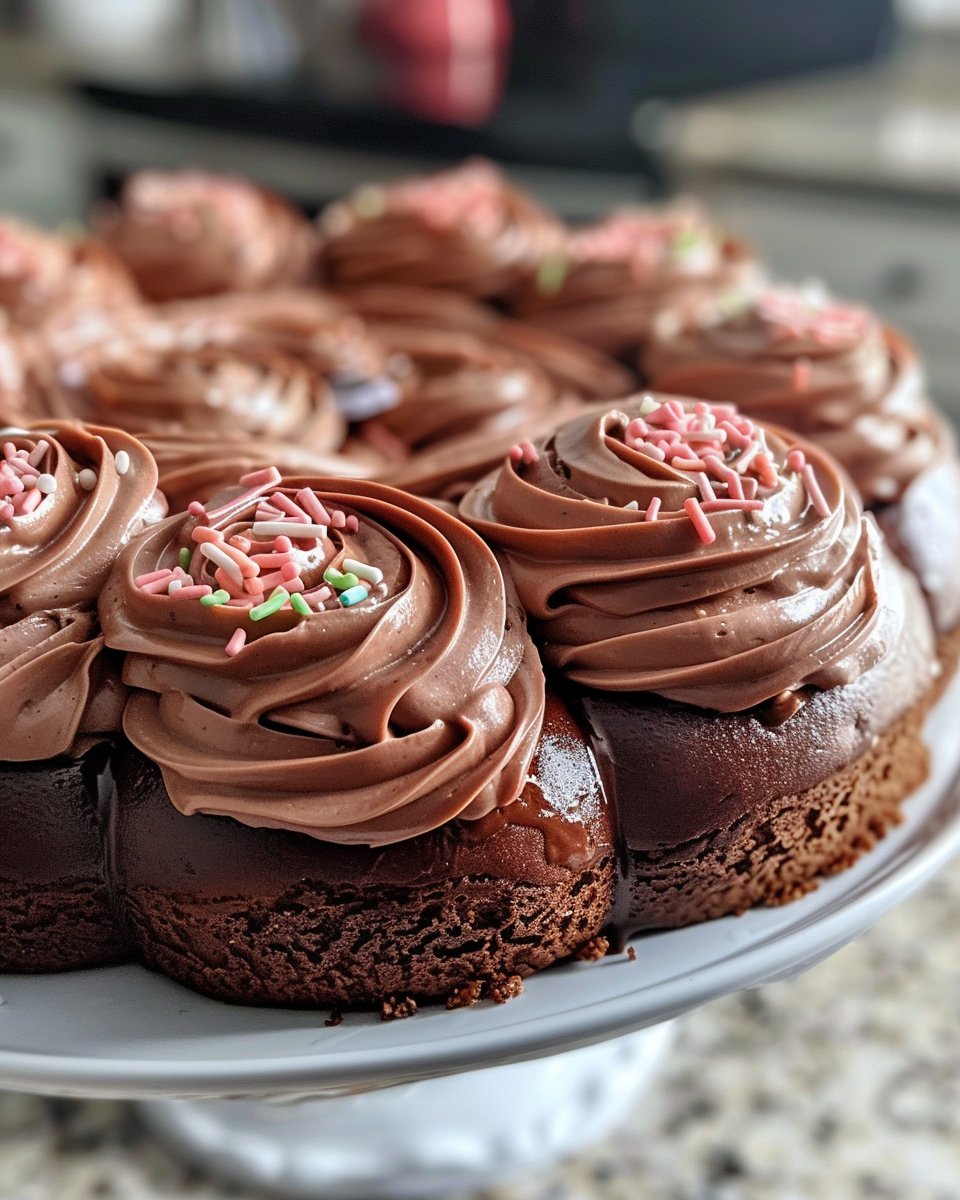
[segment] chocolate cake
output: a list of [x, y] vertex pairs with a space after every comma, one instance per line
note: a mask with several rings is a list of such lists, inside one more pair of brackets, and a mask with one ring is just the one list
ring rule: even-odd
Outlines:
[[817, 876], [848, 864], [897, 818], [898, 806], [926, 775], [928, 757], [920, 730], [935, 676], [931, 629], [918, 588], [889, 553], [839, 469], [822, 450], [738, 415], [732, 406], [647, 396], [575, 419], [535, 444], [527, 444], [463, 499], [461, 513], [502, 554], [548, 665], [566, 679], [589, 727], [608, 795], [614, 800], [628, 861], [628, 896], [616, 919], [626, 929], [679, 925], [789, 898], [812, 886]]
[[8, 700], [8, 719], [0, 730], [0, 810], [4, 831], [0, 852], [0, 969], [26, 971], [57, 970], [115, 960], [124, 950], [113, 918], [104, 862], [101, 820], [109, 783], [106, 773], [108, 746], [119, 730], [124, 698], [117, 659], [105, 651], [96, 613], [97, 598], [119, 548], [164, 511], [155, 493], [156, 469], [144, 446], [119, 431], [52, 423], [27, 431], [4, 429], [0, 467], [0, 520], [5, 524], [0, 547], [0, 670]]

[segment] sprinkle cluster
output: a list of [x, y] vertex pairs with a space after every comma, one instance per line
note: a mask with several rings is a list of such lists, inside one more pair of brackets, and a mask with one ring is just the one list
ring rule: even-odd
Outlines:
[[[336, 568], [331, 560], [323, 571], [323, 583], [308, 587], [302, 576], [306, 567], [315, 568], [316, 558], [331, 530], [349, 534], [359, 530], [358, 518], [336, 509], [328, 510], [312, 488], [301, 488], [293, 499], [275, 488], [283, 478], [275, 466], [244, 475], [239, 482], [246, 490], [216, 510], [208, 510], [197, 500], [188, 507], [195, 520], [190, 533], [190, 545], [179, 548], [177, 565], [142, 574], [133, 581], [141, 591], [207, 607], [221, 606], [243, 609], [251, 622], [260, 622], [285, 609], [305, 618], [328, 609], [353, 607], [386, 590], [380, 568], [346, 556]], [[255, 500], [255, 517], [246, 532], [227, 535], [214, 525], [232, 510]], [[236, 629], [224, 649], [229, 657], [238, 654], [247, 642], [247, 631], [242, 625]], [[216, 587], [197, 580], [201, 570], [212, 570]]]
[[164, 224], [179, 240], [190, 241], [199, 238], [205, 231], [204, 215], [216, 214], [218, 220], [229, 232], [240, 237], [255, 230], [262, 217], [262, 207], [259, 195], [246, 185], [230, 179], [197, 172], [183, 172], [172, 176], [162, 172], [144, 172], [135, 176], [127, 186], [125, 197], [135, 208], [139, 220], [146, 224]]
[[629, 262], [634, 275], [640, 279], [665, 263], [671, 262], [689, 269], [707, 269], [715, 263], [717, 255], [716, 241], [708, 228], [677, 214], [625, 210], [615, 214], [601, 223], [576, 232], [568, 240], [568, 249], [572, 259], [601, 262]]
[[47, 495], [54, 493], [58, 487], [56, 477], [41, 470], [50, 445], [46, 440], [39, 440], [32, 450], [20, 449], [11, 441], [5, 441], [2, 448], [3, 456], [0, 466], [0, 519], [7, 521], [33, 512], [39, 507]]
[[[649, 396], [642, 401], [640, 416], [632, 418], [621, 412], [610, 413], [613, 423], [620, 429], [623, 442], [631, 450], [674, 471], [692, 475], [700, 496], [686, 498], [683, 508], [702, 544], [712, 544], [717, 535], [709, 519], [711, 514], [729, 512], [757, 512], [763, 509], [763, 499], [780, 489], [785, 481], [770, 451], [763, 427], [739, 413], [734, 406], [698, 401], [687, 407], [677, 398], [661, 402]], [[831, 512], [813, 469], [802, 450], [793, 449], [786, 455], [785, 469], [801, 476], [811, 508], [822, 518]], [[535, 446], [529, 440], [512, 446], [507, 459], [517, 468], [538, 462], [539, 456]], [[662, 497], [652, 496], [641, 516], [644, 521], [656, 521], [661, 517]], [[623, 507], [640, 513], [638, 500], [632, 500]]]
[[390, 207], [414, 212], [430, 224], [447, 229], [464, 223], [478, 237], [492, 237], [500, 231], [503, 223], [503, 182], [498, 172], [488, 162], [470, 162], [455, 170], [440, 173], [428, 178], [407, 180], [393, 185], [385, 192]]
[[[812, 284], [797, 288], [780, 287], [768, 289], [757, 301], [757, 311], [761, 318], [773, 326], [775, 340], [810, 339], [819, 345], [828, 346], [851, 343], [862, 335], [869, 321], [869, 316], [864, 310], [835, 302], [821, 285]], [[801, 385], [797, 390], [805, 390]]]

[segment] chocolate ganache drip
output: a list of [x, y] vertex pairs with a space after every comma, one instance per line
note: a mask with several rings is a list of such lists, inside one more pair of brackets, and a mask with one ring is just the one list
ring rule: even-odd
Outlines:
[[106, 206], [98, 222], [98, 232], [128, 266], [145, 298], [160, 301], [234, 291], [253, 290], [304, 281], [311, 273], [316, 240], [309, 222], [298, 210], [274, 193], [242, 179], [193, 171], [170, 172], [142, 171], [127, 180], [117, 204]]
[[475, 158], [454, 169], [385, 186], [365, 186], [348, 199], [331, 205], [322, 215], [321, 269], [326, 280], [334, 284], [399, 283], [423, 286], [459, 288], [485, 297], [503, 291], [521, 270], [529, 267], [562, 242], [562, 226], [531, 197], [509, 184], [494, 165]]
[[0, 759], [8, 761], [40, 760], [71, 752], [79, 735], [105, 734], [118, 730], [123, 690], [105, 657], [96, 610], [97, 598], [121, 546], [164, 513], [166, 507], [156, 493], [157, 469], [141, 443], [116, 430], [53, 423], [29, 428], [0, 430], [0, 672], [8, 702], [8, 718], [0, 729]]
[[647, 692], [694, 706], [724, 712], [742, 711], [805, 686], [826, 688], [849, 682], [878, 662], [900, 629], [885, 613], [900, 601], [878, 594], [880, 538], [830, 458], [818, 449], [740, 415], [732, 406], [645, 395], [629, 401], [620, 409], [584, 414], [549, 436], [517, 448], [505, 464], [468, 493], [461, 504], [464, 518], [502, 552], [525, 608], [535, 620], [548, 662], [579, 683], [605, 690]]
[[248, 825], [284, 828], [339, 843], [386, 844], [419, 835], [456, 817], [475, 819], [517, 799], [539, 734], [545, 689], [539, 660], [525, 633], [523, 615], [491, 552], [469, 528], [432, 505], [377, 484], [343, 480], [286, 480], [267, 469], [219, 497], [216, 507], [193, 505], [189, 514], [169, 519], [122, 554], [103, 594], [101, 612], [108, 645], [127, 653], [124, 679], [137, 690], [127, 707], [124, 728], [131, 741], [160, 766], [171, 800], [180, 811], [228, 815]]

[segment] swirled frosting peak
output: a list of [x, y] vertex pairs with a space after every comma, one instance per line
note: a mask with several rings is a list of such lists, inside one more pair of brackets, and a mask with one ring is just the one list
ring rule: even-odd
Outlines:
[[365, 186], [348, 199], [329, 206], [320, 218], [324, 242], [320, 259], [328, 278], [337, 283], [390, 282], [439, 287], [459, 287], [479, 295], [490, 295], [502, 290], [521, 267], [529, 266], [562, 243], [562, 226], [530, 196], [511, 185], [492, 163], [472, 158], [456, 168], [383, 186]]
[[774, 287], [752, 296], [728, 292], [687, 321], [664, 316], [655, 326], [643, 358], [644, 373], [653, 388], [735, 403], [751, 416], [780, 423], [819, 442], [849, 471], [868, 505], [895, 501], [918, 473], [952, 453], [952, 438], [926, 397], [923, 374], [910, 343], [863, 308], [835, 299], [819, 284]]
[[144, 295], [150, 300], [165, 300], [233, 291], [253, 290], [303, 280], [310, 272], [315, 243], [308, 220], [281, 197], [246, 180], [187, 170], [178, 172], [142, 171], [127, 180], [118, 203], [105, 209], [99, 221], [98, 230], [128, 266]]
[[268, 469], [248, 477], [205, 509], [201, 504], [157, 527], [122, 555], [104, 593], [101, 609], [108, 645], [127, 652], [125, 680], [138, 689], [124, 716], [127, 735], [161, 767], [171, 800], [181, 812], [223, 814], [250, 825], [285, 828], [340, 843], [379, 844], [407, 839], [456, 817], [476, 818], [517, 799], [539, 731], [544, 699], [540, 663], [525, 634], [523, 618], [490, 551], [468, 527], [429, 504], [375, 483], [314, 479], [284, 480]]
[[74, 241], [10, 217], [0, 217], [0, 307], [13, 327], [28, 328], [37, 327], [53, 317], [75, 316], [133, 302], [135, 291], [131, 280], [119, 261], [102, 246], [92, 241]]
[[831, 459], [819, 450], [741, 416], [733, 406], [646, 395], [630, 400], [621, 409], [591, 412], [562, 425], [551, 436], [518, 445], [501, 468], [467, 493], [460, 510], [469, 523], [503, 552], [525, 608], [535, 618], [549, 663], [583, 684], [607, 690], [649, 692], [706, 709], [739, 712], [807, 685], [829, 687], [851, 680], [882, 658], [890, 632], [880, 617], [884, 603], [878, 591], [879, 539]]
[[152, 458], [139, 442], [116, 430], [55, 423], [23, 429], [0, 430], [0, 674], [6, 699], [6, 719], [0, 729], [0, 761], [44, 760], [70, 751], [79, 734], [104, 734], [119, 729], [121, 689], [104, 657], [96, 610], [97, 598], [121, 546], [165, 511], [155, 492], [157, 473]]

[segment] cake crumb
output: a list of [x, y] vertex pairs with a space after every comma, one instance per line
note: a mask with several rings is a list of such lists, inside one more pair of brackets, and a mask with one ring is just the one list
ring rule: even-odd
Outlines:
[[381, 1004], [380, 1015], [381, 1021], [398, 1020], [414, 1016], [417, 1011], [417, 1002], [411, 997], [397, 998], [394, 994], [385, 998]]
[[330, 1013], [328, 1017], [324, 1022], [324, 1026], [328, 1028], [339, 1026], [343, 1021], [343, 1014], [338, 1010], [334, 1009]]
[[630, 962], [634, 962], [637, 961], [637, 956], [635, 948], [631, 945], [627, 947], [626, 952], [627, 957]]
[[606, 956], [610, 948], [609, 940], [600, 934], [586, 941], [572, 956], [579, 961], [596, 961]]
[[512, 975], [502, 979], [490, 981], [488, 994], [490, 999], [497, 1004], [503, 1004], [521, 995], [524, 989], [522, 980], [519, 975]]
[[448, 998], [446, 1002], [446, 1009], [451, 1010], [473, 1006], [480, 1000], [483, 986], [481, 980], [471, 980], [455, 990]]

